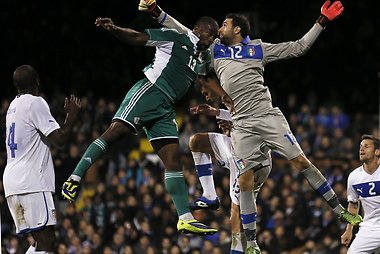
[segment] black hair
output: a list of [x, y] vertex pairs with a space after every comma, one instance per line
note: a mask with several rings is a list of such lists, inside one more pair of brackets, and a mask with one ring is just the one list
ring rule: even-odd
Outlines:
[[38, 86], [39, 78], [38, 72], [31, 66], [29, 65], [22, 65], [18, 67], [17, 67], [13, 75], [13, 83], [16, 88], [20, 91], [20, 90], [24, 90]]
[[372, 135], [364, 134], [366, 135], [362, 135], [361, 139], [362, 141], [365, 140], [372, 140], [372, 141], [374, 145], [375, 149], [380, 149], [380, 142], [379, 138], [376, 137]]
[[250, 29], [251, 31], [250, 24], [248, 17], [246, 15], [235, 13], [229, 13], [226, 15], [226, 19], [232, 19], [232, 23], [233, 27], [235, 27], [239, 26], [241, 30], [241, 36], [244, 38], [250, 34]]

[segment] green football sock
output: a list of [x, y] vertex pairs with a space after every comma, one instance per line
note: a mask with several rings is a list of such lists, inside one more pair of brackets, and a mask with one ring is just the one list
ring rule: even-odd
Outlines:
[[107, 148], [107, 144], [105, 140], [98, 138], [90, 144], [79, 162], [73, 172], [72, 175], [76, 175], [82, 177], [90, 166], [94, 164], [105, 152]]
[[185, 181], [183, 174], [183, 172], [166, 171], [165, 174], [165, 182], [167, 191], [171, 194], [171, 197], [176, 208], [178, 215], [179, 216], [180, 216], [186, 213], [190, 212], [188, 204], [188, 187]]

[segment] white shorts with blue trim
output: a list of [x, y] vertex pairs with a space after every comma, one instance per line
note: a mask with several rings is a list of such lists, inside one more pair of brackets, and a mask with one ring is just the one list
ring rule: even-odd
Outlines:
[[24, 194], [14, 195], [7, 197], [7, 203], [16, 226], [16, 233], [23, 234], [42, 229], [46, 226], [52, 225], [56, 225], [56, 219], [55, 208], [52, 193], [50, 192], [38, 192], [36, 193], [30, 193]]

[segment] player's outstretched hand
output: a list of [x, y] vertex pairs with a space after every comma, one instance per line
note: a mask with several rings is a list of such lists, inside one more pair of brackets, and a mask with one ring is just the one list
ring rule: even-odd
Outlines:
[[230, 136], [230, 133], [232, 129], [232, 125], [233, 126], [231, 121], [223, 120], [221, 120], [216, 123], [218, 123], [218, 127], [222, 130], [223, 134], [228, 135], [226, 136]]
[[156, 0], [140, 0], [138, 8], [139, 11], [142, 11], [151, 14], [154, 18], [158, 18], [162, 11], [160, 7], [156, 4]]
[[219, 110], [207, 104], [201, 104], [190, 108], [189, 110], [191, 114], [203, 114], [211, 116], [218, 116], [219, 114]]
[[325, 2], [321, 8], [321, 14], [325, 16], [329, 21], [331, 21], [342, 15], [344, 8], [341, 2], [339, 1], [334, 1], [331, 5], [331, 0], [330, 2], [329, 0]]
[[81, 100], [77, 97], [72, 94], [71, 93], [70, 98], [65, 98], [64, 108], [65, 112], [69, 114], [78, 115], [79, 112], [81, 108]]
[[62, 189], [61, 193], [64, 199], [66, 199], [72, 202], [75, 201], [77, 195], [79, 191], [80, 184], [79, 182], [72, 179], [69, 179], [65, 181], [62, 187]]
[[105, 30], [110, 31], [112, 31], [116, 29], [116, 27], [113, 22], [110, 18], [104, 18], [98, 17], [95, 21], [95, 25], [98, 26], [102, 26]]
[[151, 13], [156, 6], [156, 0], [140, 0], [139, 7], [138, 5], [138, 10], [141, 11], [149, 13]]

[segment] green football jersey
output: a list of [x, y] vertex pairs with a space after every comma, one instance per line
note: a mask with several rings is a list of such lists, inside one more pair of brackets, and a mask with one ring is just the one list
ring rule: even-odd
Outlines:
[[152, 64], [144, 68], [144, 72], [149, 81], [153, 83], [175, 103], [183, 97], [195, 80], [200, 69], [204, 69], [204, 67], [200, 67], [199, 65], [204, 63], [200, 61], [199, 56], [196, 51], [196, 45], [199, 40], [197, 36], [191, 32], [184, 34], [179, 34], [176, 30], [164, 28], [159, 29], [146, 29], [145, 31], [150, 37], [146, 45], [156, 47], [155, 57]]

